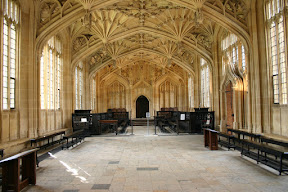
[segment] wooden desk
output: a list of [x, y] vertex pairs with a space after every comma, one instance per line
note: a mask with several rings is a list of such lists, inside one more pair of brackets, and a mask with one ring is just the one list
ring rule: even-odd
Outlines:
[[[12, 190], [16, 192], [19, 192], [25, 187], [29, 184], [35, 185], [36, 183], [36, 151], [39, 149], [33, 149], [15, 155], [0, 161], [0, 164], [2, 164], [2, 191], [5, 192], [9, 190]], [[22, 158], [22, 171], [20, 171], [20, 164]], [[20, 177], [20, 172], [22, 175], [21, 180]]]
[[4, 149], [0, 149], [0, 155], [2, 159], [4, 155]]
[[118, 134], [118, 120], [99, 120], [100, 127], [101, 133], [102, 131], [102, 124], [106, 124], [113, 125], [116, 135]]
[[218, 132], [214, 130], [206, 128], [203, 128], [204, 138], [204, 145], [205, 147], [209, 146], [209, 149], [212, 150], [218, 150], [218, 140], [217, 138]]
[[204, 147], [208, 147], [209, 145], [209, 129], [207, 128], [203, 128], [204, 140]]

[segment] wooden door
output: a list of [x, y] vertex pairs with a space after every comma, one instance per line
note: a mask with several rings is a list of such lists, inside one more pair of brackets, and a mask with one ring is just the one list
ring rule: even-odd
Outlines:
[[142, 95], [143, 96], [138, 97], [137, 101], [136, 102], [136, 118], [145, 118], [146, 116], [146, 112], [149, 112], [149, 102], [147, 98], [146, 97]]

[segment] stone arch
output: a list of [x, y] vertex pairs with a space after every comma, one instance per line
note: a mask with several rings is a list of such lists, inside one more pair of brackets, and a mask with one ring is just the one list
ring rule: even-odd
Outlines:
[[[37, 41], [37, 47], [36, 45], [37, 48], [40, 41], [48, 35], [53, 35], [52, 33], [56, 31], [59, 31], [64, 27], [68, 26], [76, 20], [81, 17], [85, 15], [85, 11], [84, 8], [80, 7], [71, 12], [71, 14], [68, 14], [67, 17], [59, 19], [55, 24], [48, 25], [48, 27], [40, 32], [40, 33], [36, 41]], [[231, 19], [227, 18], [223, 15], [217, 11], [214, 10], [205, 5], [203, 5], [203, 13], [208, 17], [212, 19], [217, 22], [220, 22], [226, 28], [231, 29], [231, 31], [234, 31], [245, 39], [245, 42], [249, 43], [249, 36], [247, 32], [238, 24], [234, 22], [231, 22]], [[195, 9], [195, 7], [190, 5], [189, 4], [188, 8], [193, 9]], [[91, 10], [98, 8], [96, 7], [98, 6], [94, 6]], [[211, 11], [213, 11], [213, 16], [211, 15]], [[250, 43], [249, 48], [251, 45], [251, 41]], [[102, 5], [97, 5], [100, 6]]]
[[[166, 74], [157, 81], [154, 86], [155, 98], [156, 99], [154, 102], [154, 107], [156, 110], [160, 110], [163, 107], [178, 107], [179, 111], [180, 110], [184, 108], [184, 104], [183, 102], [185, 98], [184, 97], [184, 91], [183, 87], [183, 83], [182, 79], [178, 78], [170, 78], [172, 77], [168, 75], [170, 74]], [[169, 90], [160, 90], [162, 84], [168, 82], [172, 83], [175, 87], [173, 91]], [[167, 93], [163, 93], [163, 91], [167, 91]], [[176, 106], [171, 106], [171, 105], [175, 105]], [[165, 89], [167, 88], [165, 85]]]
[[[139, 51], [143, 51], [156, 54], [162, 56], [166, 56], [163, 54], [152, 50], [140, 48], [139, 49], [131, 50], [131, 51], [124, 54], [119, 57], [121, 57], [128, 56], [126, 55], [132, 54]], [[188, 71], [193, 74], [194, 74], [194, 69], [190, 66], [187, 65], [181, 61], [180, 62], [177, 58], [173, 58], [173, 62], [174, 62]], [[112, 62], [113, 59], [111, 59], [99, 65], [93, 69], [92, 70], [90, 73], [94, 73], [101, 68]], [[76, 63], [78, 62], [73, 62], [73, 67]]]
[[[232, 69], [230, 65], [228, 65], [226, 70], [225, 71], [223, 79], [220, 85], [220, 99], [221, 117], [220, 128], [222, 131], [226, 131], [226, 126], [228, 122], [228, 125], [231, 117], [228, 117], [229, 113], [231, 115], [228, 109], [228, 103], [233, 106], [232, 110], [233, 118], [233, 123], [232, 128], [235, 129], [241, 128], [245, 123], [243, 118], [245, 114], [243, 114], [244, 112], [244, 89], [242, 89], [243, 83], [242, 79], [238, 76], [236, 76]], [[227, 98], [227, 90], [226, 90], [229, 85], [230, 83], [232, 87], [231, 90], [231, 94], [232, 99], [231, 104], [230, 102]]]
[[143, 95], [140, 95], [136, 100], [136, 118], [145, 118], [146, 116], [146, 112], [150, 112], [149, 111], [150, 106], [149, 108], [150, 103], [148, 98]]

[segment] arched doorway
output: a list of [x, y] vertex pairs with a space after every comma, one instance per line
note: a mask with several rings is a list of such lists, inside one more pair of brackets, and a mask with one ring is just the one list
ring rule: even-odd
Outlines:
[[141, 95], [140, 98], [139, 96], [136, 102], [136, 118], [145, 118], [146, 116], [146, 112], [149, 112], [149, 102], [147, 98], [145, 96]]
[[230, 82], [226, 87], [226, 103], [227, 107], [226, 109], [227, 115], [226, 128], [231, 128], [232, 130], [233, 126], [234, 119], [233, 104], [233, 92], [232, 83], [230, 80]]

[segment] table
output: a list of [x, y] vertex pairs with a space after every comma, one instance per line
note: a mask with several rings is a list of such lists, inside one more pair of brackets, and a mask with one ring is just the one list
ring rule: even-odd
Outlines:
[[100, 128], [101, 133], [102, 131], [102, 124], [106, 124], [113, 125], [116, 135], [118, 134], [118, 120], [99, 120]]

